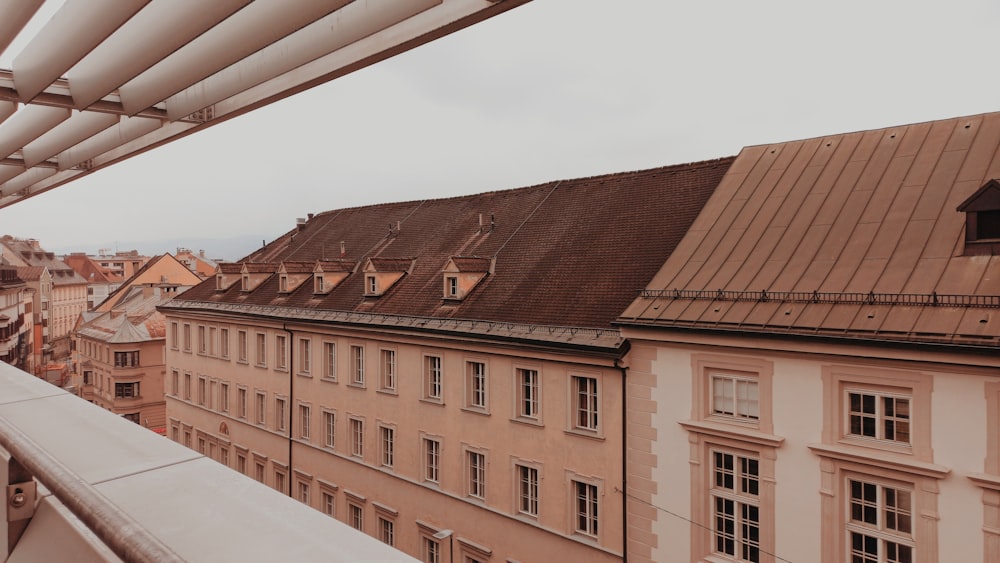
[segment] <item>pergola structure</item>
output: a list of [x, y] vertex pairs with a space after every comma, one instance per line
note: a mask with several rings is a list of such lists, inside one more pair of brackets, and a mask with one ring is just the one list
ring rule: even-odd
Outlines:
[[[524, 0], [211, 0], [67, 0], [14, 57], [10, 69], [0, 69], [0, 208], [54, 188], [106, 166], [333, 79], [458, 30], [530, 1]], [[32, 21], [47, 0], [0, 0], [0, 54], [5, 53], [17, 36], [38, 26]]]

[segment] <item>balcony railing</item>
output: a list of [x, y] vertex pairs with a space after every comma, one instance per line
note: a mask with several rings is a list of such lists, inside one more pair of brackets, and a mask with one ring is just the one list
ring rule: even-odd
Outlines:
[[39, 561], [65, 560], [82, 561], [417, 561], [405, 554], [214, 461], [8, 365], [0, 363], [0, 477], [5, 480], [4, 510], [7, 527], [0, 526], [0, 560]]

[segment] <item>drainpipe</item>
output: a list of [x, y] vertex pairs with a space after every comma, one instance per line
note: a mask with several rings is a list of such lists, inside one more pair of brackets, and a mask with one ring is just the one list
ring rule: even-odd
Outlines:
[[623, 562], [628, 562], [628, 519], [627, 502], [628, 498], [627, 483], [628, 468], [627, 457], [628, 450], [627, 443], [627, 416], [628, 412], [627, 403], [627, 374], [628, 368], [620, 364], [620, 359], [616, 358], [614, 364], [621, 371], [622, 415], [622, 437], [622, 510], [623, 542], [622, 546]]
[[287, 486], [287, 495], [293, 498], [293, 483], [292, 485], [294, 471], [293, 466], [293, 432], [294, 414], [295, 410], [294, 405], [294, 332], [287, 328], [287, 323], [283, 323], [282, 330], [288, 334], [287, 344], [288, 348], [288, 370], [289, 374], [288, 387], [289, 393], [287, 414], [288, 418], [288, 467], [289, 473], [286, 480]]

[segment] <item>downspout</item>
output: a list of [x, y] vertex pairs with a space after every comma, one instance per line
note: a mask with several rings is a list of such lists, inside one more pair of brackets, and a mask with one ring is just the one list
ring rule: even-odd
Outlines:
[[286, 480], [287, 486], [287, 495], [293, 498], [293, 483], [292, 485], [294, 471], [293, 466], [293, 432], [294, 414], [295, 410], [294, 405], [294, 332], [287, 328], [287, 323], [283, 323], [282, 330], [288, 334], [288, 370], [289, 374], [288, 387], [289, 393], [287, 413], [288, 419], [288, 469], [289, 473]]
[[627, 440], [627, 417], [628, 413], [627, 402], [627, 382], [626, 380], [628, 368], [620, 364], [620, 359], [616, 358], [614, 364], [621, 371], [622, 417], [621, 431], [622, 447], [622, 513], [623, 539], [622, 548], [623, 562], [628, 562], [628, 512], [627, 505], [628, 497], [627, 478], [628, 472], [627, 455], [628, 451]]

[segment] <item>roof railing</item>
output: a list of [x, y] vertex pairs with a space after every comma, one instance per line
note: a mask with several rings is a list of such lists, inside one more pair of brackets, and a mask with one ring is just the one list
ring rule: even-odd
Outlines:
[[744, 302], [816, 303], [831, 304], [930, 306], [960, 307], [973, 308], [1000, 308], [1000, 295], [937, 294], [939, 293], [922, 294], [859, 292], [778, 292], [763, 290], [757, 291], [701, 290], [664, 289], [660, 290], [643, 289], [639, 292], [642, 299], [675, 299]]

